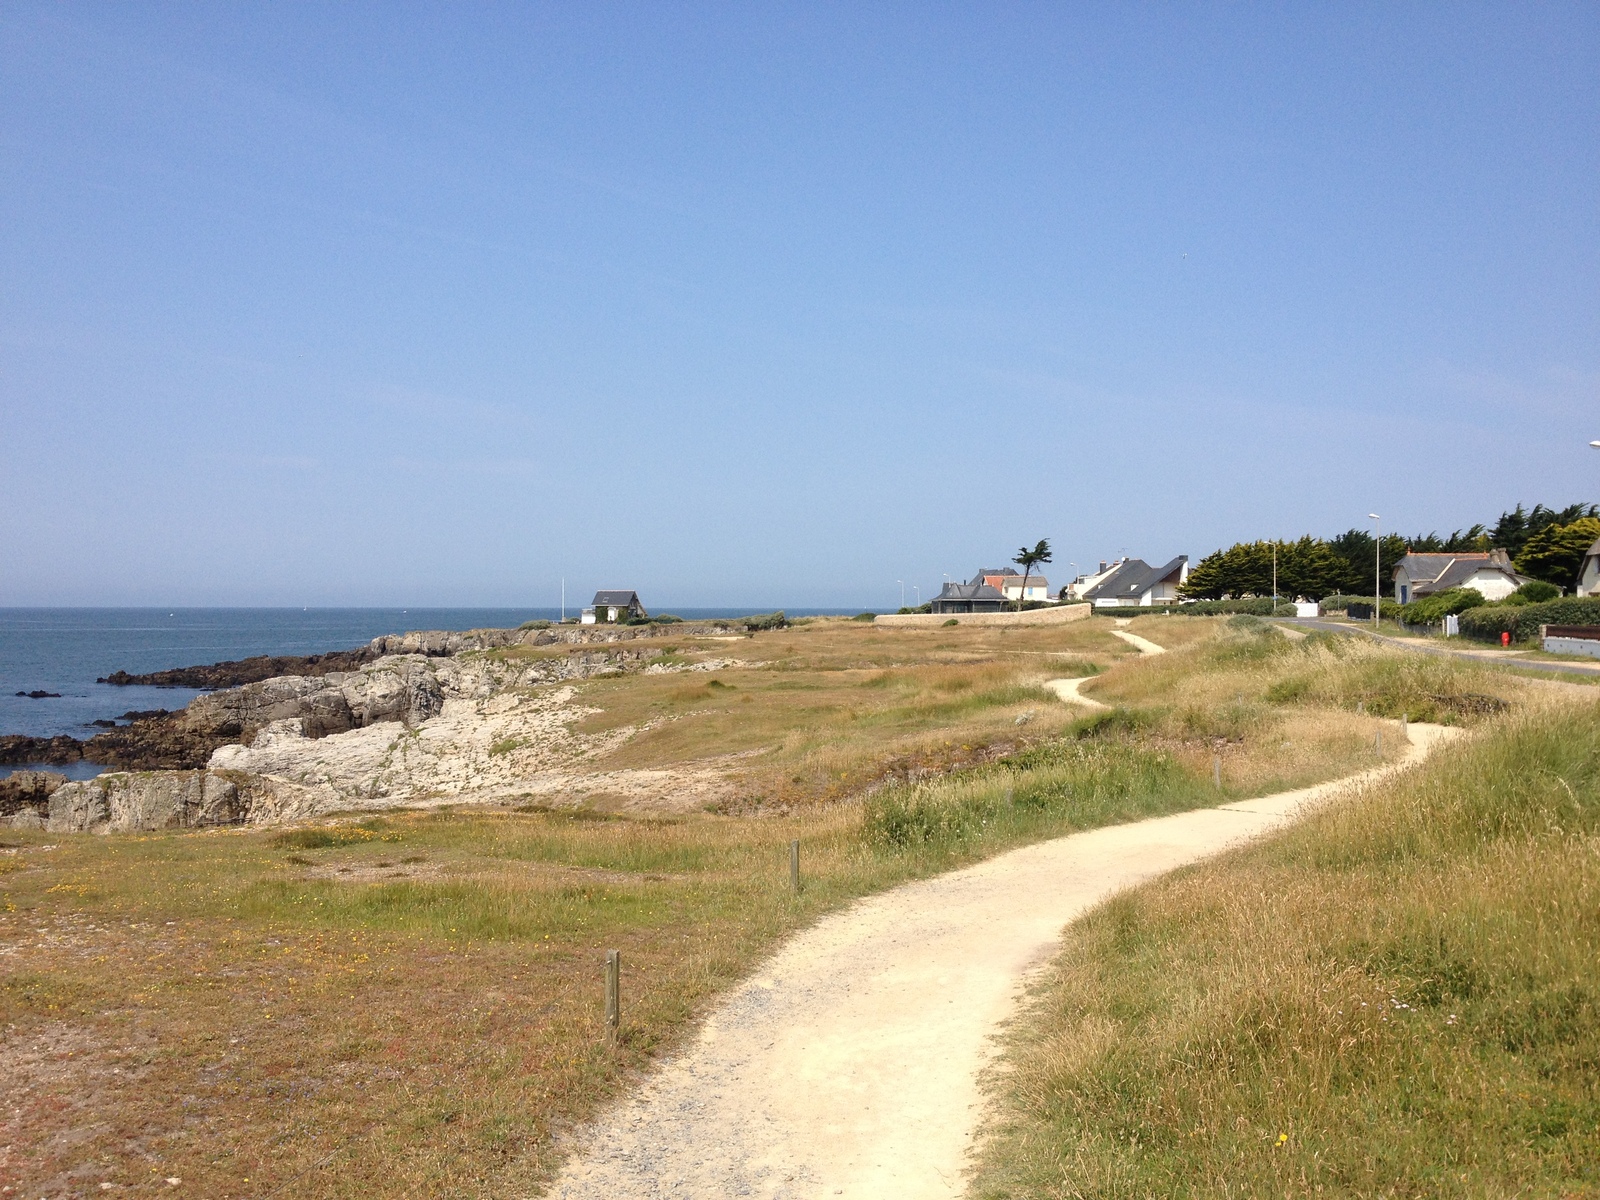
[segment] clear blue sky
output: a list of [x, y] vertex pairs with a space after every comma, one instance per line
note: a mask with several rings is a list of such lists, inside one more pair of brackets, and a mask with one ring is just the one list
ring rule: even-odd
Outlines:
[[1058, 562], [1205, 553], [1238, 539], [1343, 531], [1375, 511], [1408, 532], [1468, 525], [1517, 502], [1597, 500], [1600, 496], [1600, 198], [1600, 5], [1157, 5], [47, 4], [11, 0], [0, 22], [0, 604], [548, 604], [604, 586], [639, 587], [649, 605], [896, 605], [899, 579], [928, 591], [1048, 535]]

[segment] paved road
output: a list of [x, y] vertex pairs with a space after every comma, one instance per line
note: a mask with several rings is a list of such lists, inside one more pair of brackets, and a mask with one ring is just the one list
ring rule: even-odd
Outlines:
[[1315, 618], [1278, 618], [1275, 622], [1288, 628], [1316, 629], [1345, 634], [1363, 636], [1392, 645], [1423, 653], [1462, 658], [1489, 665], [1523, 670], [1594, 677], [1600, 676], [1600, 661], [1593, 665], [1527, 659], [1487, 648], [1454, 648], [1435, 643], [1381, 634], [1363, 626]]
[[561, 1200], [717, 1200], [741, 1196], [793, 1200], [841, 1196], [877, 1200], [953, 1200], [963, 1194], [966, 1155], [983, 1112], [979, 1074], [992, 1060], [994, 1033], [1015, 1008], [1022, 983], [1055, 952], [1063, 926], [1114, 893], [1283, 825], [1305, 806], [1325, 800], [1350, 784], [1402, 770], [1455, 730], [1412, 723], [1405, 759], [1346, 781], [1059, 838], [863, 900], [792, 938], [709, 1016], [697, 1040], [587, 1131], [549, 1194]]

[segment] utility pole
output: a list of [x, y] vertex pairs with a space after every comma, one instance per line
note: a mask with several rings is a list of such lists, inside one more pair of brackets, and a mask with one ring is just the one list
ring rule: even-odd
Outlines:
[[564, 577], [561, 578], [561, 620], [564, 624], [565, 616], [565, 600]]
[[1273, 615], [1276, 616], [1276, 611], [1278, 604], [1277, 559], [1277, 552], [1278, 546], [1275, 540], [1273, 546], [1272, 571]]
[[904, 583], [900, 580], [896, 580], [900, 588], [900, 607], [904, 609]]
[[1373, 622], [1375, 631], [1380, 627], [1380, 615], [1382, 594], [1381, 581], [1381, 520], [1378, 514], [1369, 513], [1369, 518], [1375, 521], [1375, 598], [1373, 613]]

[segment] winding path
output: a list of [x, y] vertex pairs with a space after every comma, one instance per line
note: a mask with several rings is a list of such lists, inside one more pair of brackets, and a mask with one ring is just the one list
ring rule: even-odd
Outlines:
[[1450, 731], [1413, 723], [1402, 761], [1317, 787], [1073, 835], [1014, 851], [974, 866], [865, 899], [795, 936], [714, 1011], [693, 1043], [596, 1124], [576, 1137], [576, 1152], [550, 1193], [566, 1200], [753, 1197], [951, 1198], [962, 1194], [964, 1160], [980, 1115], [979, 1073], [990, 1059], [995, 1029], [1011, 1013], [1028, 973], [1048, 960], [1066, 923], [1116, 892], [1270, 830], [1347, 786], [1375, 780], [1417, 761]]

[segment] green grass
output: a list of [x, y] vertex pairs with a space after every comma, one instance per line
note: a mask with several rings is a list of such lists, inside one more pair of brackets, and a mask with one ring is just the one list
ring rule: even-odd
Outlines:
[[1006, 1070], [989, 1080], [1000, 1107], [977, 1165], [974, 1194], [983, 1197], [1600, 1196], [1600, 709], [1587, 705], [1503, 719], [1467, 746], [1442, 753], [1421, 770], [1330, 809], [1266, 842], [1144, 887], [1106, 904], [1070, 930], [1064, 950], [1008, 1037]]

